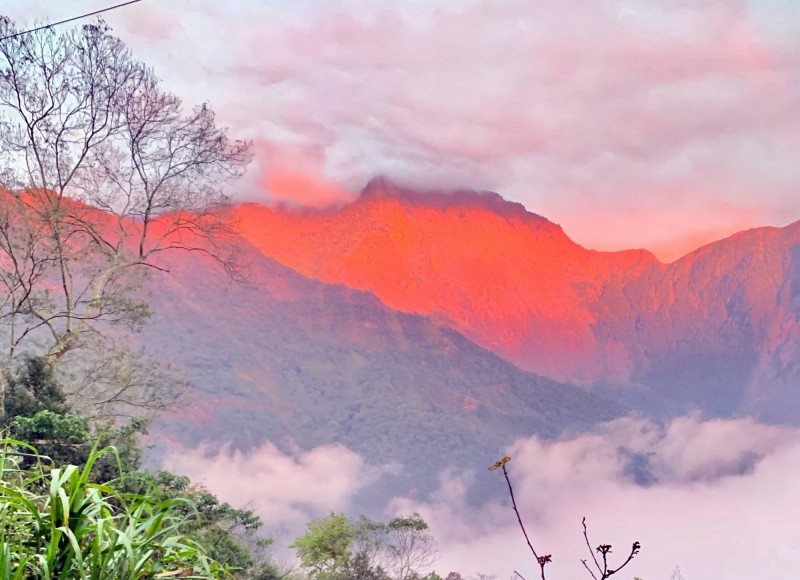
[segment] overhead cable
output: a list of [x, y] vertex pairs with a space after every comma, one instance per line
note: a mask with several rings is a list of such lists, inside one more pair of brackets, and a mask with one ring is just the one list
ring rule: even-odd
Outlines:
[[18, 32], [14, 34], [1, 38], [0, 37], [0, 42], [44, 29], [63, 24], [113, 10], [119, 8], [136, 3], [142, 0], [129, 0], [129, 1], [105, 8], [70, 18], [31, 29]]

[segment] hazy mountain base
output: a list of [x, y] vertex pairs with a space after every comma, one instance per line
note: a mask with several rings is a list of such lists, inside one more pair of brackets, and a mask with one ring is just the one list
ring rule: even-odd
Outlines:
[[185, 369], [192, 386], [184, 397], [187, 406], [155, 423], [151, 432], [191, 447], [205, 442], [246, 451], [268, 440], [280, 446], [294, 444], [305, 448], [337, 442], [362, 455], [372, 466], [398, 462], [404, 466], [401, 475], [382, 483], [381, 496], [434, 490], [439, 472], [449, 465], [464, 469], [491, 464], [498, 452], [517, 437], [536, 435], [550, 437], [581, 431], [625, 413], [626, 408], [578, 388], [524, 372], [451, 330], [438, 327], [423, 317], [401, 314], [384, 307], [373, 295], [307, 279], [251, 250], [248, 284], [233, 283], [200, 256], [169, 264], [171, 275], [154, 277], [150, 287], [154, 316], [140, 338], [151, 352]]

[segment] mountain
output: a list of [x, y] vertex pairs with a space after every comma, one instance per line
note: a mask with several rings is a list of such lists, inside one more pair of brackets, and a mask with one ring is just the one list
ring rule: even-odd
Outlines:
[[370, 464], [402, 463], [406, 469], [396, 482], [401, 493], [415, 486], [435, 485], [435, 475], [448, 464], [463, 468], [488, 465], [504, 446], [518, 436], [535, 434], [547, 437], [582, 430], [625, 413], [625, 408], [579, 388], [526, 372], [472, 342], [456, 331], [436, 324], [421, 316], [400, 313], [387, 307], [371, 294], [306, 278], [268, 258], [241, 239], [240, 248], [248, 273], [248, 283], [233, 282], [210, 260], [199, 254], [173, 254], [165, 264], [171, 274], [150, 277], [149, 291], [155, 314], [139, 338], [150, 352], [185, 371], [191, 385], [186, 395], [186, 406], [158, 421], [153, 428], [158, 437], [191, 446], [203, 442], [246, 450], [267, 441], [306, 448], [323, 444], [340, 443], [362, 454]]
[[766, 421], [800, 423], [800, 222], [783, 228], [757, 228], [703, 247], [668, 265], [646, 271], [640, 278], [609, 288], [604, 302], [606, 326], [598, 330], [626, 344], [632, 364], [631, 380], [658, 390], [670, 392], [673, 397], [696, 402], [701, 409], [710, 409], [724, 415], [752, 414]]
[[[153, 357], [186, 375], [185, 405], [156, 420], [151, 431], [163, 453], [169, 443], [249, 450], [268, 441], [288, 448], [340, 443], [360, 453], [370, 465], [403, 464], [404, 470], [395, 481], [398, 492], [436, 484], [437, 474], [446, 466], [471, 467], [489, 465], [512, 439], [533, 434], [550, 437], [583, 430], [626, 413], [626, 408], [580, 388], [526, 372], [447, 327], [418, 315], [401, 313], [382, 304], [373, 294], [308, 278], [266, 256], [241, 236], [233, 235], [213, 247], [218, 258], [234, 255], [248, 282], [233, 281], [207, 252], [205, 231], [194, 227], [209, 217], [167, 213], [147, 225], [152, 244], [197, 250], [153, 252], [147, 275], [116, 278], [117, 248], [142, 234], [141, 221], [115, 219], [114, 215], [65, 197], [58, 208], [68, 210], [73, 229], [67, 238], [79, 251], [70, 262], [71, 306], [93, 323], [78, 338], [85, 340], [60, 359], [60, 376], [78, 404], [97, 395], [106, 386], [104, 370], [148, 374], [153, 365], [142, 356], [138, 370], [119, 358], [102, 358], [99, 337], [106, 337], [103, 348], [129, 340], [124, 307], [132, 306], [137, 323], [141, 311], [133, 297], [139, 282], [145, 282], [146, 301], [155, 313], [136, 340]], [[36, 249], [39, 222], [27, 214], [32, 203], [6, 192], [6, 228], [17, 247]], [[55, 268], [36, 280], [45, 296], [63, 291]], [[108, 290], [105, 317], [91, 310], [97, 288]], [[104, 396], [112, 398], [130, 384], [116, 374]], [[145, 390], [160, 384], [169, 395], [172, 372], [139, 386]], [[32, 325], [29, 339], [48, 339], [43, 329]], [[52, 192], [44, 192], [31, 201], [52, 202]], [[14, 268], [16, 255], [6, 252], [5, 268]], [[84, 251], [100, 241], [108, 253]], [[5, 324], [0, 332], [14, 332], [14, 324]], [[179, 219], [193, 227], [174, 228]]]
[[606, 283], [613, 278], [630, 279], [657, 262], [651, 254], [641, 251], [610, 253], [593, 252], [575, 245], [557, 225], [495, 195], [470, 192], [421, 194], [399, 190], [385, 181], [373, 181], [355, 203], [336, 210], [302, 211], [250, 204], [239, 206], [235, 211], [238, 232], [267, 255], [309, 277], [375, 293], [390, 308], [427, 316], [456, 329], [522, 367], [560, 379], [587, 381], [616, 372], [617, 362], [604, 352], [609, 346], [597, 342], [592, 330], [597, 317], [590, 311]]
[[784, 228], [764, 228], [748, 231], [697, 250], [670, 264], [663, 264], [647, 251], [599, 252], [586, 249], [573, 242], [558, 225], [494, 194], [463, 191], [452, 193], [407, 191], [384, 179], [376, 179], [348, 206], [317, 210], [245, 204], [232, 210], [238, 232], [267, 256], [309, 278], [373, 293], [390, 309], [426, 317], [443, 327], [451, 328], [521, 368], [559, 380], [593, 386], [654, 413], [671, 414], [696, 408], [711, 415], [753, 414], [765, 420], [800, 422], [800, 325], [800, 222]]

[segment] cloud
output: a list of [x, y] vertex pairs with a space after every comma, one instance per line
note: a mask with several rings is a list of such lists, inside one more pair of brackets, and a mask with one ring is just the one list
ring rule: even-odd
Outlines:
[[250, 175], [257, 182], [248, 190], [260, 192], [254, 200], [263, 201], [282, 202], [297, 206], [308, 207], [325, 207], [349, 202], [357, 197], [357, 193], [347, 191], [327, 181], [324, 170], [324, 150], [320, 147], [280, 146], [258, 139], [255, 143], [255, 168], [251, 168]]
[[[771, 0], [717, 2], [602, 0], [590, 3], [554, 0], [439, 0], [392, 3], [376, 0], [306, 1], [290, 3], [201, 0], [189, 7], [166, 3], [143, 8], [137, 5], [107, 13], [107, 19], [145, 61], [152, 62], [165, 84], [192, 104], [209, 99], [235, 135], [270, 142], [239, 191], [249, 198], [273, 197], [316, 206], [359, 189], [374, 174], [384, 174], [403, 184], [425, 188], [491, 188], [558, 222], [581, 244], [602, 248], [651, 247], [670, 260], [691, 245], [747, 225], [782, 225], [800, 217], [796, 187], [800, 174], [795, 154], [800, 141], [800, 125], [795, 106], [800, 97], [800, 8]], [[12, 0], [6, 9], [13, 17], [46, 12], [46, 3]], [[74, 10], [95, 5], [76, 1]]]
[[[690, 415], [660, 426], [647, 419], [628, 417], [600, 426], [592, 433], [547, 442], [535, 437], [517, 440], [506, 451], [513, 459], [508, 465], [517, 501], [532, 542], [541, 554], [553, 554], [548, 578], [583, 577], [580, 559], [589, 557], [582, 539], [581, 519], [586, 516], [592, 545], [612, 544], [614, 561], [626, 554], [634, 540], [642, 543], [642, 551], [624, 575], [666, 580], [677, 565], [686, 579], [744, 580], [761, 577], [785, 577], [787, 571], [800, 568], [800, 556], [795, 546], [800, 526], [795, 490], [800, 473], [800, 429], [760, 424], [750, 419], [706, 420]], [[277, 538], [277, 557], [292, 561], [287, 545], [302, 532], [305, 522], [332, 511], [356, 513], [355, 496], [369, 485], [373, 497], [386, 476], [398, 473], [395, 466], [371, 467], [357, 454], [337, 445], [282, 451], [269, 443], [249, 453], [205, 450], [172, 450], [165, 460], [165, 468], [190, 476], [234, 505], [252, 507], [264, 518], [266, 531]], [[440, 488], [427, 498], [407, 497], [386, 498], [386, 508], [372, 516], [382, 518], [419, 511], [430, 525], [441, 555], [434, 568], [442, 574], [456, 569], [465, 576], [483, 572], [509, 578], [515, 569], [529, 578], [538, 576], [510, 505], [502, 473], [448, 468], [439, 474]], [[469, 502], [470, 489], [488, 485], [496, 489], [494, 498], [480, 506]]]
[[340, 512], [348, 510], [354, 493], [380, 476], [385, 471], [367, 466], [359, 455], [339, 445], [322, 446], [305, 451], [296, 448], [285, 453], [269, 442], [248, 453], [225, 449], [219, 450], [207, 448], [173, 450], [162, 460], [163, 468], [186, 476], [217, 494], [220, 499], [238, 507], [246, 507], [259, 513], [267, 524], [267, 532], [287, 535], [291, 539], [302, 529], [305, 522], [332, 511]]
[[[655, 196], [675, 201], [664, 205], [658, 213], [633, 203], [623, 202], [616, 206], [610, 206], [601, 200], [580, 195], [580, 201], [575, 207], [563, 201], [554, 213], [560, 216], [559, 223], [571, 237], [588, 248], [600, 250], [614, 250], [620, 247], [612, 238], [604, 236], [602, 232], [616, 224], [624, 228], [631, 242], [649, 239], [648, 243], [638, 245], [654, 252], [662, 261], [670, 262], [710, 242], [722, 239], [759, 224], [767, 224], [775, 221], [775, 217], [768, 208], [759, 206], [755, 203], [737, 204], [715, 199], [712, 195], [692, 189], [688, 183], [685, 189], [661, 188], [650, 193]], [[584, 233], [574, 237], [573, 232]], [[588, 237], [586, 232], [594, 232]]]
[[[553, 554], [548, 577], [567, 578], [584, 576], [579, 559], [588, 557], [581, 533], [581, 520], [586, 515], [592, 544], [609, 543], [614, 547], [614, 560], [624, 558], [633, 541], [641, 541], [643, 549], [625, 575], [666, 579], [678, 564], [687, 579], [703, 578], [742, 580], [759, 577], [781, 577], [800, 566], [795, 544], [800, 527], [794, 494], [794, 482], [800, 474], [800, 433], [795, 429], [760, 425], [748, 419], [704, 421], [685, 416], [661, 428], [646, 420], [628, 418], [613, 422], [596, 433], [548, 443], [535, 438], [516, 441], [508, 450], [512, 460], [508, 468], [527, 530], [540, 554]], [[506, 485], [500, 471], [475, 475], [443, 473], [441, 492], [424, 502], [396, 497], [391, 508], [398, 513], [421, 511], [439, 542], [441, 559], [436, 568], [441, 571], [458, 570], [465, 574], [480, 572], [509, 577], [515, 569], [527, 577], [536, 577], [536, 570], [507, 497]], [[478, 509], [467, 505], [466, 493], [478, 478], [496, 479], [497, 499]]]

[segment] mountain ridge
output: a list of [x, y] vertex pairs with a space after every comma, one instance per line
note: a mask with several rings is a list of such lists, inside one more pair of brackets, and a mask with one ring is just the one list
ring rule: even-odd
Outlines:
[[[366, 194], [349, 205], [318, 211], [251, 205], [232, 208], [238, 232], [265, 254], [302, 274], [321, 281], [372, 292], [390, 308], [426, 316], [456, 330], [522, 368], [563, 381], [634, 386], [678, 392], [686, 407], [730, 414], [744, 408], [757, 409], [754, 396], [743, 394], [762, 388], [749, 377], [766, 376], [765, 365], [779, 378], [792, 369], [774, 366], [775, 332], [769, 338], [765, 332], [788, 312], [789, 326], [798, 324], [794, 313], [768, 308], [780, 295], [781, 280], [793, 274], [785, 258], [800, 241], [800, 221], [783, 228], [754, 228], [704, 246], [670, 263], [662, 263], [646, 250], [600, 252], [577, 245], [556, 224], [494, 194], [473, 193], [408, 192], [381, 178], [369, 183]], [[732, 406], [724, 402], [723, 387], [697, 385], [711, 377], [707, 365], [737, 369]], [[689, 386], [679, 384], [685, 371], [703, 377]], [[781, 352], [795, 351], [783, 344]], [[496, 212], [498, 203], [508, 211]]]

